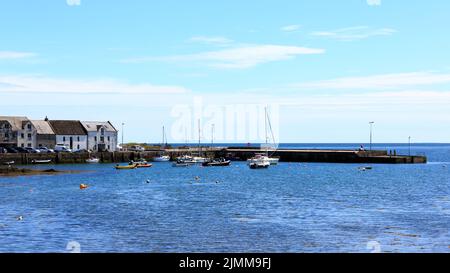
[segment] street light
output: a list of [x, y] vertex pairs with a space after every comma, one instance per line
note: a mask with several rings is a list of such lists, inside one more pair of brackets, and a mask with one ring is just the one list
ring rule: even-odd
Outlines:
[[411, 156], [411, 136], [408, 137], [409, 151], [409, 156]]
[[122, 148], [122, 151], [124, 151], [124, 127], [125, 123], [122, 123], [122, 146], [121, 144]]
[[369, 122], [370, 126], [370, 151], [372, 151], [372, 147], [373, 133], [373, 124], [376, 122], [371, 121], [373, 122]]

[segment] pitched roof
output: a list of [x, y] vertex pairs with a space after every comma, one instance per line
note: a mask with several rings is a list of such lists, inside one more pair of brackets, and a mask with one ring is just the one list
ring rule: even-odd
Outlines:
[[29, 121], [27, 117], [15, 116], [0, 116], [0, 120], [4, 120], [8, 121], [11, 124], [12, 128], [13, 131], [22, 130], [23, 130], [23, 123]]
[[37, 130], [37, 134], [44, 135], [51, 135], [55, 134], [53, 130], [48, 121], [42, 120], [32, 120], [31, 122], [36, 129]]
[[72, 120], [50, 120], [49, 122], [52, 128], [56, 135], [87, 135], [87, 131], [85, 130], [80, 121]]
[[82, 124], [85, 129], [89, 132], [95, 132], [99, 131], [102, 126], [107, 132], [117, 132], [117, 131], [114, 127], [109, 121], [105, 122], [87, 121], [81, 121]]

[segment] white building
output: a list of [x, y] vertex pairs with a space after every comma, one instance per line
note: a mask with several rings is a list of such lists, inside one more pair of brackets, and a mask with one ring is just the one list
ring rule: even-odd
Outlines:
[[84, 128], [80, 121], [68, 120], [52, 120], [48, 121], [56, 136], [56, 144], [61, 144], [65, 145], [74, 151], [81, 150], [87, 150], [87, 132]]
[[11, 146], [36, 148], [36, 129], [31, 122], [27, 117], [18, 117], [0, 116], [0, 145]]
[[108, 151], [113, 152], [117, 150], [118, 138], [118, 132], [115, 128], [109, 121], [107, 122], [82, 121], [81, 123], [84, 128], [87, 132], [88, 135], [87, 142], [88, 149], [94, 151]]

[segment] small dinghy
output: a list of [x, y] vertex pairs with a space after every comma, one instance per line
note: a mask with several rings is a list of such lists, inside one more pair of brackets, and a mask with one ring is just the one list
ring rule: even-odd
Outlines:
[[92, 164], [99, 163], [100, 161], [100, 159], [96, 158], [90, 158], [86, 160], [86, 163]]
[[32, 160], [32, 162], [30, 163], [35, 164], [49, 164], [53, 161], [51, 160]]
[[11, 166], [9, 165], [14, 165], [15, 163], [15, 161], [11, 161], [10, 162], [6, 162], [2, 163], [2, 165]]
[[192, 165], [192, 164], [187, 163], [182, 161], [178, 161], [172, 164], [173, 167], [188, 167]]
[[226, 160], [223, 158], [220, 159], [209, 161], [202, 163], [202, 166], [207, 167], [217, 167], [230, 166], [231, 162], [230, 160]]
[[153, 158], [154, 163], [155, 162], [169, 162], [171, 158], [169, 157], [171, 156], [165, 155], [161, 156], [160, 156]]
[[132, 164], [128, 165], [124, 165], [126, 166], [122, 165], [123, 166], [119, 165], [117, 165], [116, 164], [115, 169], [120, 170], [128, 170], [135, 169], [137, 168], [137, 164]]

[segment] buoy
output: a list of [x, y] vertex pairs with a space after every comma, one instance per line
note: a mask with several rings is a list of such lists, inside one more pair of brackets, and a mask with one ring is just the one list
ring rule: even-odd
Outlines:
[[200, 178], [201, 177], [197, 176], [196, 175], [195, 180], [199, 181], [197, 180], [200, 180]]
[[17, 218], [18, 221], [23, 221], [23, 216], [20, 216], [18, 217]]
[[145, 182], [147, 182], [148, 185], [151, 181], [149, 179]]
[[89, 186], [86, 184], [80, 184], [80, 190], [83, 190], [88, 188]]

